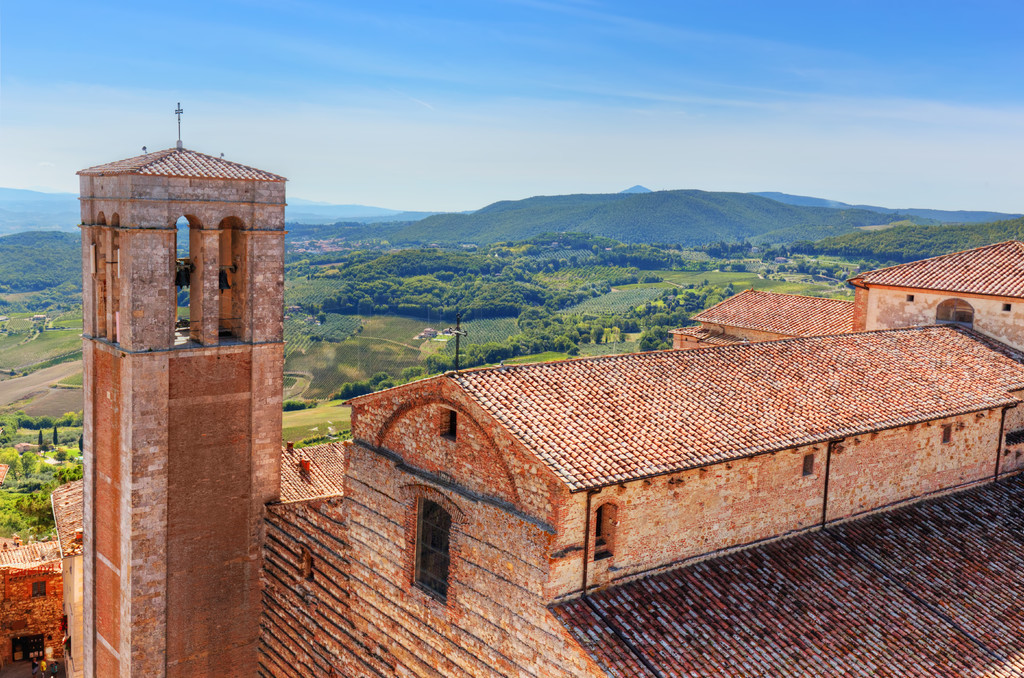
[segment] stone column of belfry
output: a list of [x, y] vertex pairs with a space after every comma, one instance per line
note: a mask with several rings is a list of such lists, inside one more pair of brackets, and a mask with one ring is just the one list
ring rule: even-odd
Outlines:
[[[80, 171], [82, 212], [85, 505], [84, 643], [86, 676], [157, 677], [251, 676], [256, 674], [263, 506], [279, 497], [283, 347], [284, 178], [185, 149], [171, 149]], [[195, 266], [190, 293], [193, 328], [176, 333], [177, 291], [175, 285], [176, 221], [185, 214], [191, 222], [189, 256]], [[231, 298], [220, 299], [219, 266], [236, 265]], [[231, 225], [231, 260], [222, 262], [220, 233], [224, 224]]]

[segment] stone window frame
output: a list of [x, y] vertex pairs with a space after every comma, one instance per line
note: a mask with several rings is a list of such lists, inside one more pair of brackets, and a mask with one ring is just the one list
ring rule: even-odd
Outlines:
[[948, 444], [952, 443], [953, 424], [946, 424], [941, 427], [942, 436], [941, 439], [943, 444]]
[[[468, 521], [467, 513], [444, 492], [432, 486], [414, 483], [403, 486], [398, 493], [403, 503], [405, 543], [403, 558], [404, 580], [405, 587], [412, 599], [439, 614], [446, 615], [456, 612], [460, 601], [460, 591], [459, 582], [464, 579], [464, 564], [461, 556], [465, 539], [465, 527]], [[449, 561], [447, 593], [443, 599], [419, 584], [416, 575], [420, 506], [423, 500], [431, 501], [441, 506], [451, 518], [449, 534]]]
[[46, 580], [38, 580], [31, 583], [31, 598], [45, 597], [47, 594]]
[[812, 452], [804, 455], [803, 459], [802, 476], [805, 477], [809, 477], [814, 475], [815, 459], [815, 454]]
[[440, 435], [447, 440], [456, 441], [458, 436], [458, 430], [459, 426], [458, 417], [459, 413], [457, 410], [447, 407], [442, 407], [439, 425]]

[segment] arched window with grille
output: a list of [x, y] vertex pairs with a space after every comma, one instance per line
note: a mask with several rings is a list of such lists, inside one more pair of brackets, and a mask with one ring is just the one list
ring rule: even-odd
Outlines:
[[450, 555], [449, 550], [452, 519], [449, 513], [438, 503], [425, 499], [420, 499], [418, 512], [415, 569], [415, 581], [417, 585], [441, 600], [446, 600], [448, 591]]
[[936, 313], [936, 319], [937, 323], [955, 323], [969, 327], [973, 327], [974, 308], [963, 299], [946, 299], [938, 305]]

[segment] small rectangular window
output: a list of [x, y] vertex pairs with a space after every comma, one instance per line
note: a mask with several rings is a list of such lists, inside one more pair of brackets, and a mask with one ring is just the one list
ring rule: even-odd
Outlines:
[[441, 431], [442, 435], [449, 438], [454, 439], [457, 437], [457, 412], [453, 410], [444, 410], [442, 414]]
[[803, 460], [803, 465], [802, 476], [809, 476], [813, 475], [814, 471], [814, 454], [806, 454]]
[[1012, 310], [1012, 305], [1009, 303], [1004, 303], [1002, 307], [1003, 312], [1008, 312]]
[[951, 442], [952, 436], [952, 425], [948, 424], [942, 427], [942, 443], [946, 444]]
[[913, 302], [915, 298], [916, 297], [912, 294], [908, 294], [907, 296], [906, 294], [906, 301], [909, 302]]
[[41, 597], [46, 596], [46, 581], [38, 581], [32, 583], [32, 597]]

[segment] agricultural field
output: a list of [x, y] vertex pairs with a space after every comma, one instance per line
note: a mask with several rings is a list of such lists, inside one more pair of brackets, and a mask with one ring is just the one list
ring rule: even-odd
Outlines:
[[383, 372], [396, 377], [407, 367], [418, 365], [420, 361], [419, 348], [386, 339], [357, 336], [338, 343], [316, 342], [304, 352], [292, 352], [285, 361], [285, 371], [289, 373], [302, 373], [310, 375], [310, 383], [301, 396], [307, 399], [326, 399], [336, 392], [342, 383], [363, 380], [377, 373]]
[[568, 359], [570, 356], [566, 353], [551, 351], [543, 353], [516, 357], [504, 361], [504, 364], [509, 365], [550, 362]]
[[[515, 318], [493, 318], [472, 320], [462, 323], [462, 328], [467, 334], [461, 339], [460, 344], [463, 348], [472, 344], [482, 344], [492, 342], [502, 343], [511, 337], [519, 333]], [[444, 346], [444, 350], [452, 356], [455, 351], [455, 340], [449, 340]]]
[[631, 285], [629, 289], [616, 289], [603, 295], [586, 300], [581, 303], [566, 309], [565, 313], [572, 315], [602, 315], [623, 314], [634, 308], [659, 297], [664, 291], [663, 284], [648, 284], [646, 285]]
[[722, 286], [732, 284], [737, 291], [750, 288], [781, 293], [810, 295], [815, 296], [852, 296], [852, 292], [843, 284], [834, 284], [811, 280], [811, 276], [796, 274], [777, 274], [772, 279], [759, 277], [755, 272], [726, 272], [716, 271], [694, 272], [670, 271], [655, 271], [663, 280], [683, 287], [700, 286], [706, 281], [710, 284]]
[[351, 408], [338, 401], [332, 401], [312, 408], [287, 412], [283, 413], [282, 430], [282, 442], [292, 441], [297, 442], [307, 438], [329, 435], [336, 435], [349, 430], [351, 418]]
[[35, 334], [20, 334], [10, 335], [0, 338], [0, 369], [23, 371], [37, 364], [65, 357], [72, 359], [81, 353], [81, 329], [70, 330], [49, 330]]

